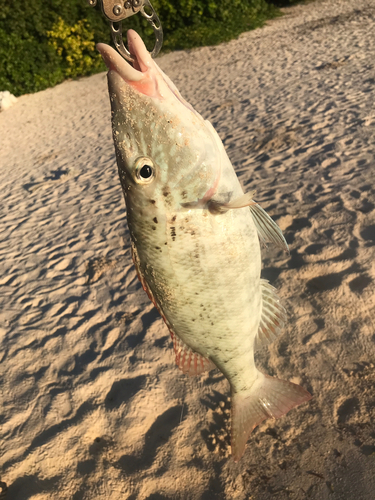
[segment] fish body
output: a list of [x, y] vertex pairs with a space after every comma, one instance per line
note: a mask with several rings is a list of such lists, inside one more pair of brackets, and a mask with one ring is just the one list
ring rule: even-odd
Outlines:
[[135, 267], [144, 288], [164, 319], [172, 335], [177, 364], [182, 371], [193, 375], [217, 367], [230, 382], [232, 398], [232, 455], [236, 461], [242, 456], [248, 436], [253, 428], [266, 418], [280, 416], [312, 396], [300, 386], [266, 376], [256, 369], [253, 351], [260, 345], [269, 343], [277, 337], [285, 321], [285, 313], [273, 288], [261, 276], [261, 258], [259, 237], [287, 248], [286, 242], [276, 224], [252, 199], [252, 194], [244, 193], [221, 141], [211, 124], [200, 116], [182, 97], [175, 86], [151, 58], [139, 36], [130, 30], [128, 34], [129, 47], [136, 60], [133, 68], [108, 46], [99, 43], [98, 48], [109, 69], [108, 81], [112, 112], [113, 136], [121, 184], [124, 192]]

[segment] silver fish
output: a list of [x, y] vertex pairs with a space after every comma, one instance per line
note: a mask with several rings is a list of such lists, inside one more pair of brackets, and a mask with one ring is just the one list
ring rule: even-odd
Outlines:
[[272, 342], [280, 333], [285, 321], [285, 312], [272, 286], [260, 277], [261, 265], [260, 240], [272, 242], [284, 249], [288, 248], [280, 229], [262, 208], [252, 200], [253, 193], [244, 193], [221, 141], [213, 127], [185, 101], [175, 86], [151, 58], [140, 37], [134, 31], [128, 30], [128, 46], [136, 61], [133, 68], [111, 48], [103, 43], [97, 46], [108, 68], [108, 82], [112, 113], [112, 125], [119, 175], [125, 198], [134, 262], [141, 283], [171, 331], [178, 368], [192, 376], [217, 367], [228, 380], [231, 388], [231, 451], [235, 462], [240, 459], [251, 431], [266, 418], [279, 418], [294, 407], [310, 399], [311, 395], [300, 386], [262, 374], [254, 364], [254, 349]]

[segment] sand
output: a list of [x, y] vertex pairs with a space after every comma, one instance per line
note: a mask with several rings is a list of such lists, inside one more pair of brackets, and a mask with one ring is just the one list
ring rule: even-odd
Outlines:
[[167, 54], [157, 60], [191, 104], [217, 127], [245, 189], [258, 191], [256, 199], [280, 225], [290, 246], [291, 256], [271, 247], [263, 250], [263, 275], [276, 287], [290, 318], [279, 340], [257, 353], [258, 368], [272, 375], [302, 384], [314, 397], [278, 421], [267, 420], [252, 433], [242, 460], [236, 465], [228, 456], [228, 383], [218, 371], [195, 378], [185, 377], [175, 366], [169, 331], [141, 288], [132, 265], [123, 196], [119, 184], [110, 127], [110, 107], [104, 73], [19, 98], [17, 104], [0, 114], [0, 180], [1, 184], [0, 279], [0, 481], [7, 483], [7, 500], [191, 499], [370, 500], [375, 499], [375, 204], [374, 200], [375, 122], [375, 0], [325, 0], [283, 10], [286, 15], [225, 45]]

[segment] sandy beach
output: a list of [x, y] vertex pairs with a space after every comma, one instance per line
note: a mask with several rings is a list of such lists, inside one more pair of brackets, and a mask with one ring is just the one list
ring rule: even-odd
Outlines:
[[6, 500], [270, 500], [373, 500], [375, 496], [375, 55], [375, 0], [321, 0], [283, 10], [285, 15], [224, 45], [164, 54], [157, 62], [186, 98], [217, 129], [246, 192], [256, 189], [255, 198], [280, 226], [290, 247], [290, 256], [270, 245], [263, 250], [262, 276], [275, 286], [289, 316], [284, 332], [271, 346], [261, 349], [256, 356], [258, 368], [268, 374], [300, 384], [314, 397], [279, 420], [266, 420], [251, 434], [244, 456], [236, 465], [229, 456], [229, 383], [217, 370], [192, 379], [182, 374], [175, 365], [170, 333], [140, 285], [132, 263], [125, 207], [118, 176], [111, 131], [106, 73], [65, 83], [39, 93], [20, 97], [14, 106], [0, 114], [0, 268], [0, 481], [7, 484]]

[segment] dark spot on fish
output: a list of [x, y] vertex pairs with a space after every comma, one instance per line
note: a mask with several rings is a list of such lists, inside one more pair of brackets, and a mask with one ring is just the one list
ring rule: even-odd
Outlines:
[[191, 235], [195, 235], [195, 231], [191, 231]]
[[153, 205], [154, 203], [155, 205], [156, 201], [151, 199], [150, 201]]
[[167, 245], [167, 243], [166, 241], [164, 245]]
[[177, 217], [175, 214], [172, 218], [172, 222], [175, 222]]
[[166, 188], [163, 192], [163, 194], [166, 198], [170, 193], [171, 192], [167, 189]]
[[193, 322], [195, 322], [195, 319], [192, 319]]
[[196, 258], [198, 259], [199, 258], [199, 254], [196, 254], [195, 257]]
[[200, 304], [200, 307], [204, 307], [204, 305], [202, 304]]
[[152, 226], [152, 229], [155, 230], [156, 230], [156, 226]]
[[203, 318], [203, 315], [202, 314], [198, 315], [202, 318]]
[[197, 295], [199, 295], [199, 293], [197, 292], [194, 293]]
[[212, 321], [211, 323], [212, 327], [214, 324]]
[[173, 241], [175, 241], [176, 237], [176, 234], [175, 227], [172, 227], [170, 228], [171, 232], [171, 236]]
[[158, 222], [157, 217], [154, 217], [153, 220], [156, 225]]
[[206, 311], [206, 308], [203, 308], [203, 311]]
[[157, 246], [155, 246], [155, 249], [160, 250], [161, 248]]
[[189, 222], [189, 218], [186, 217], [185, 220], [185, 222], [189, 223], [187, 222]]
[[181, 193], [181, 196], [185, 199], [187, 195], [187, 191], [185, 190], [184, 189]]

